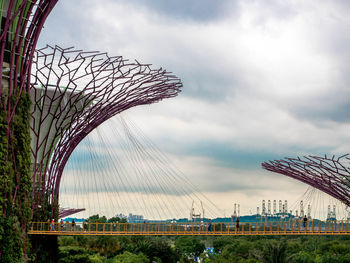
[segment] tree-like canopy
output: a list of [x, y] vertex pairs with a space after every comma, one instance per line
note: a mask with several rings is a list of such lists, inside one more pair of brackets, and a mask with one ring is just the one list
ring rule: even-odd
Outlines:
[[52, 201], [58, 199], [61, 177], [65, 166], [72, 152], [83, 139], [93, 130], [103, 122], [127, 109], [140, 105], [154, 103], [166, 98], [175, 97], [180, 91], [182, 84], [177, 77], [162, 69], [152, 69], [149, 64], [142, 64], [136, 61], [127, 61], [120, 56], [110, 57], [106, 53], [94, 52], [85, 52], [78, 50], [47, 46], [47, 47], [36, 51], [33, 63], [30, 94], [32, 99], [31, 120], [30, 124], [32, 141], [31, 146], [33, 169], [33, 182], [36, 187], [33, 188], [33, 198], [38, 201], [33, 206], [38, 206], [42, 197], [51, 194]]
[[349, 165], [350, 159], [348, 154], [337, 157], [334, 156], [330, 157], [308, 156], [293, 158], [287, 158], [280, 160], [276, 160], [262, 163], [262, 167], [267, 170], [285, 175], [298, 180], [318, 189], [330, 195], [339, 200], [348, 206], [350, 206], [350, 169]]

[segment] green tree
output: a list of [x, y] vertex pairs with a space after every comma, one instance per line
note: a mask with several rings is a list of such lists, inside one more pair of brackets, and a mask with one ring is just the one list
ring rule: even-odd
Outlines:
[[119, 255], [115, 256], [111, 262], [112, 263], [148, 263], [150, 262], [148, 258], [143, 254], [142, 253], [138, 254], [134, 254], [130, 252], [126, 251], [124, 253]]
[[342, 256], [343, 263], [350, 263], [350, 253], [343, 255]]
[[304, 240], [302, 240], [302, 246], [303, 250], [314, 253], [317, 251], [321, 243], [325, 242], [324, 241], [323, 237], [317, 236], [308, 236], [308, 238]]
[[268, 263], [282, 263], [286, 262], [286, 241], [284, 240], [278, 242], [274, 240], [269, 240], [265, 245], [263, 252], [261, 261]]
[[314, 255], [310, 254], [309, 252], [303, 251], [299, 251], [299, 252], [291, 256], [290, 261], [292, 263], [313, 263], [315, 262], [315, 258]]
[[341, 259], [336, 255], [333, 255], [327, 252], [323, 254], [322, 254], [317, 262], [324, 263], [343, 263]]
[[107, 222], [110, 223], [118, 223], [122, 220], [118, 217], [111, 217], [113, 218], [109, 218]]
[[250, 251], [253, 249], [254, 245], [252, 247], [252, 243], [244, 240], [242, 240], [238, 245], [235, 250], [235, 254], [240, 257], [247, 259], [249, 256]]
[[93, 251], [105, 256], [106, 257], [112, 257], [116, 255], [121, 249], [119, 241], [115, 237], [109, 236], [97, 236], [94, 238], [89, 240], [88, 242], [88, 246], [89, 250]]
[[181, 255], [192, 258], [198, 256], [204, 251], [205, 247], [205, 246], [198, 237], [186, 236], [179, 236], [181, 237], [177, 238], [175, 243], [176, 249]]
[[84, 248], [76, 246], [68, 246], [64, 247], [60, 247], [59, 249], [58, 258], [60, 263], [90, 263], [89, 254], [88, 250]]
[[350, 249], [349, 245], [343, 244], [344, 243], [334, 242], [329, 248], [329, 252], [332, 254], [345, 254], [350, 253]]
[[213, 241], [213, 245], [215, 253], [221, 253], [225, 246], [230, 244], [237, 247], [238, 243], [233, 237], [226, 236], [222, 236], [217, 238]]
[[160, 262], [174, 263], [178, 261], [179, 260], [179, 256], [174, 249], [172, 249], [167, 239], [160, 238], [156, 237], [151, 237], [153, 238], [147, 238], [140, 240], [136, 243], [135, 251], [137, 252], [141, 252], [146, 255], [147, 255], [147, 257], [153, 261], [155, 261], [158, 259], [162, 261]]
[[95, 254], [90, 256], [89, 257], [89, 262], [92, 263], [104, 263], [105, 261], [105, 257], [103, 257], [97, 254]]
[[58, 241], [59, 245], [63, 247], [64, 246], [70, 246], [77, 245], [77, 243], [74, 237], [72, 236], [63, 236], [58, 239]]
[[97, 213], [97, 215], [90, 216], [88, 219], [88, 222], [91, 223], [105, 223], [107, 222], [107, 218], [104, 216], [100, 217]]
[[302, 250], [302, 246], [300, 242], [298, 241], [300, 240], [291, 240], [287, 242], [286, 253], [290, 256], [295, 254]]

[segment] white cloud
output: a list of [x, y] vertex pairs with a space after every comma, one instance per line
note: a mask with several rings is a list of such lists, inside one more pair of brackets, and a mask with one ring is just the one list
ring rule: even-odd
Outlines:
[[147, 135], [151, 136], [154, 141], [161, 140], [172, 141], [176, 143], [177, 148], [200, 143], [226, 143], [228, 147], [237, 147], [279, 154], [295, 154], [295, 147], [307, 151], [300, 154], [305, 154], [314, 149], [330, 149], [335, 152], [340, 147], [344, 148], [350, 138], [346, 131], [349, 127], [348, 123], [325, 122], [319, 126], [305, 120], [297, 118], [284, 109], [262, 100], [257, 100], [244, 97], [231, 101], [213, 103], [184, 97], [180, 97], [170, 101], [166, 101], [147, 107], [134, 108], [126, 115], [140, 125]]

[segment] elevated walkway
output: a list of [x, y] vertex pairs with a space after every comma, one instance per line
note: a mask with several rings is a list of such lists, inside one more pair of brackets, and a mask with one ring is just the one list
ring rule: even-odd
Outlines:
[[237, 226], [231, 223], [201, 223], [84, 223], [65, 223], [62, 225], [59, 223], [51, 224], [47, 222], [34, 222], [30, 224], [30, 229], [29, 234], [34, 235], [83, 235], [87, 236], [96, 235], [114, 235], [118, 236], [129, 235], [216, 235], [230, 235], [234, 236], [243, 235], [350, 235], [350, 221], [333, 221], [329, 222], [315, 221], [310, 221], [305, 224], [301, 221], [292, 221], [288, 222], [245, 222]]

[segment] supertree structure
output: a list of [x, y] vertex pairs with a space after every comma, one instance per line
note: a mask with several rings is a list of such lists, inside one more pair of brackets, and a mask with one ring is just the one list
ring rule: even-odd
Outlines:
[[266, 162], [262, 163], [262, 167], [267, 170], [287, 176], [298, 180], [322, 191], [339, 200], [349, 207], [350, 205], [350, 168], [349, 166], [350, 162], [349, 153], [338, 157], [333, 156], [328, 158], [326, 154], [324, 157], [314, 156], [308, 156], [293, 158], [288, 158]]
[[30, 195], [32, 188], [30, 166], [30, 144], [29, 121], [30, 100], [29, 96], [30, 82], [30, 75], [33, 56], [38, 39], [47, 17], [57, 2], [57, 0], [0, 0], [1, 19], [0, 24], [0, 60], [1, 64], [0, 71], [1, 76], [0, 95], [0, 219], [0, 262], [19, 262], [25, 259], [27, 239], [26, 232], [31, 215], [31, 200]]
[[66, 49], [48, 46], [37, 51], [33, 63], [30, 95], [32, 100], [30, 125], [32, 141], [31, 146], [33, 170], [33, 210], [40, 209], [42, 200], [48, 200], [53, 206], [53, 212], [57, 212], [57, 203], [59, 195], [59, 187], [64, 168], [71, 154], [76, 147], [92, 130], [105, 121], [117, 114], [132, 107], [155, 102], [176, 96], [180, 91], [182, 84], [178, 78], [163, 69], [151, 69], [150, 64], [142, 64], [136, 61], [128, 61], [119, 56], [110, 58], [106, 53], [92, 52], [84, 52], [70, 48]]

